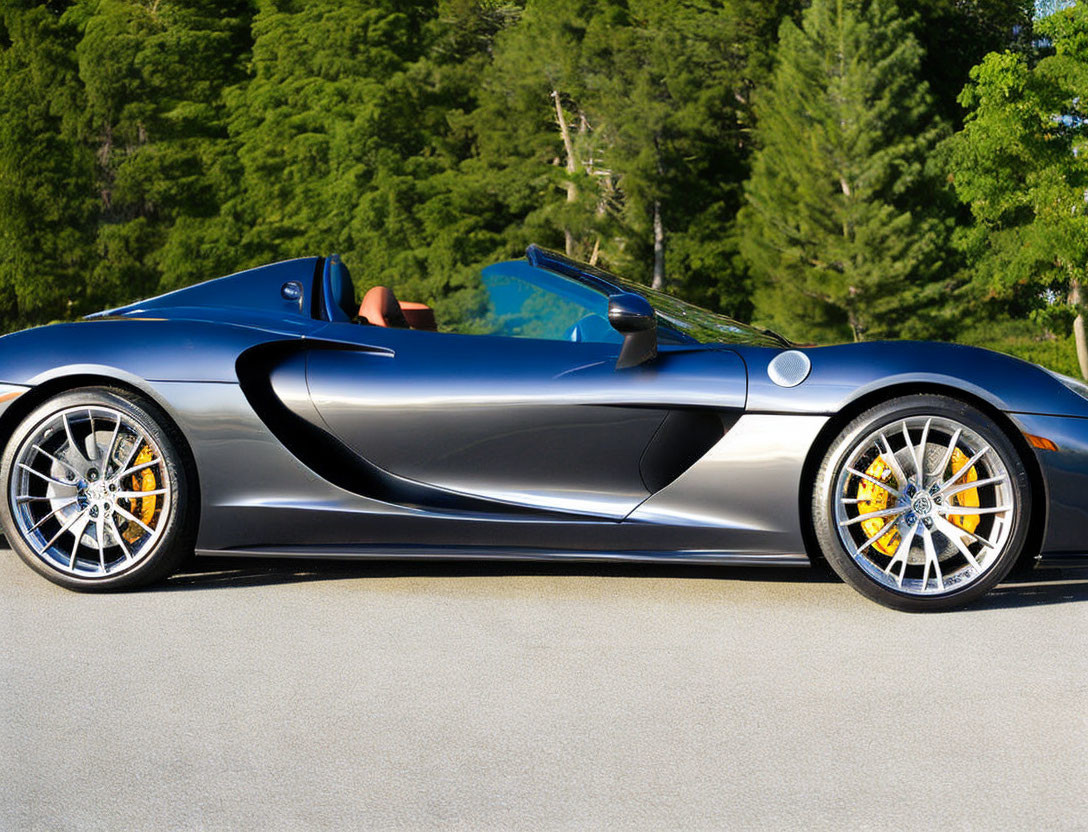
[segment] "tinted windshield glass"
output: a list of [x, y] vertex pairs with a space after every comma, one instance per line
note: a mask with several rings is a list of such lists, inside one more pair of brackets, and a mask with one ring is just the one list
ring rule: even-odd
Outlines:
[[659, 325], [658, 330], [659, 341], [664, 344], [703, 343], [722, 343], [782, 347], [790, 344], [775, 333], [765, 332], [722, 315], [717, 314], [617, 276], [591, 265], [573, 260], [559, 253], [531, 245], [526, 255], [531, 263], [563, 275], [605, 294], [613, 293], [612, 286], [644, 296], [655, 310]]
[[541, 258], [535, 265], [525, 261], [507, 261], [486, 267], [477, 276], [478, 302], [458, 320], [446, 319], [442, 330], [474, 334], [590, 342], [619, 343], [624, 339], [608, 322], [608, 298], [619, 291], [628, 291], [644, 296], [654, 309], [658, 320], [658, 340], [663, 345], [713, 343], [782, 346], [783, 342], [773, 335], [582, 263], [570, 260], [559, 254], [537, 250]]
[[766, 333], [755, 328], [649, 288], [614, 276], [614, 281], [621, 287], [645, 297], [654, 308], [661, 328], [667, 329], [700, 343], [722, 343], [780, 347], [784, 343], [772, 334]]

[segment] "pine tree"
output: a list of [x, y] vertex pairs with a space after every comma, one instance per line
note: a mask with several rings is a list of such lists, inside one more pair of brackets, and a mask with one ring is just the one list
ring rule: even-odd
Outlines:
[[589, 78], [605, 69], [592, 63], [597, 56], [592, 45], [601, 29], [623, 24], [624, 9], [618, 2], [587, 3], [582, 0], [540, 0], [528, 4], [516, 22], [496, 37], [494, 58], [482, 82], [479, 105], [468, 119], [476, 138], [476, 157], [466, 168], [486, 170], [522, 231], [511, 228], [511, 236], [563, 249], [571, 255], [591, 260], [596, 242], [607, 231], [611, 218], [606, 210], [610, 185], [599, 169], [602, 152], [600, 135], [591, 122], [587, 108], [590, 95]]
[[218, 209], [232, 189], [232, 155], [227, 148], [222, 88], [240, 77], [248, 47], [248, 7], [242, 0], [173, 2], [166, 0], [147, 5], [111, 0], [84, 0], [65, 13], [82, 34], [75, 50], [86, 103], [79, 136], [94, 151], [99, 202], [94, 267], [87, 276], [87, 311], [211, 276], [231, 264], [230, 241], [219, 239]]
[[382, 253], [365, 259], [362, 269], [353, 268], [362, 289], [379, 283], [394, 287], [400, 297], [432, 304], [444, 326], [468, 329], [479, 315], [484, 299], [479, 281], [479, 266], [523, 254], [526, 243], [506, 197], [509, 179], [502, 177], [492, 159], [481, 160], [474, 116], [480, 105], [480, 96], [493, 61], [496, 39], [520, 20], [521, 7], [506, 0], [442, 0], [436, 15], [422, 25], [418, 59], [406, 68], [405, 87], [411, 91], [411, 119], [415, 130], [412, 151], [396, 167], [386, 165], [367, 190], [360, 194], [352, 216], [352, 242], [362, 251]]
[[911, 32], [911, 22], [902, 18], [891, 0], [815, 0], [805, 12], [800, 29], [789, 19], [781, 26], [778, 63], [771, 83], [757, 103], [759, 149], [747, 189], [748, 204], [742, 212], [743, 251], [758, 281], [757, 316], [802, 339], [868, 338], [912, 334], [911, 324], [943, 249], [943, 230], [937, 220], [926, 216], [927, 159], [943, 128], [934, 117], [928, 89], [918, 76], [922, 50]]
[[84, 291], [85, 273], [93, 262], [92, 251], [96, 213], [93, 153], [75, 137], [85, 104], [74, 54], [79, 32], [55, 6], [6, 3], [0, 13], [0, 330], [4, 331], [70, 316], [72, 308], [80, 306]]
[[633, 0], [622, 26], [610, 26], [596, 42], [602, 53], [592, 64], [601, 69], [587, 80], [594, 93], [587, 106], [607, 137], [603, 161], [614, 173], [624, 227], [623, 245], [610, 255], [620, 269], [657, 287], [697, 296], [743, 317], [749, 310], [744, 270], [737, 268], [733, 218], [739, 206], [748, 153], [747, 130], [752, 123], [748, 97], [753, 55], [768, 45], [751, 33], [755, 21], [767, 14], [768, 4], [701, 2], [670, 4]]
[[[767, 159], [748, 192], [763, 208], [761, 225], [736, 225], [753, 147], [752, 94], [770, 78], [780, 21], [801, 18], [802, 0], [373, 0], [294, 2], [287, 0], [58, 0], [46, 4], [0, 0], [0, 328], [7, 329], [79, 314], [281, 257], [340, 250], [362, 289], [379, 282], [436, 305], [444, 321], [469, 321], [477, 311], [479, 266], [521, 254], [530, 241], [556, 247], [746, 319], [752, 311], [749, 268], [739, 255], [742, 242], [760, 278], [761, 315], [769, 321], [798, 314], [823, 338], [847, 333], [845, 304], [856, 306], [865, 335], [918, 334], [928, 326], [922, 312], [949, 308], [948, 297], [925, 306], [935, 287], [925, 281], [943, 237], [927, 218], [942, 213], [947, 224], [968, 217], [921, 170], [933, 129], [916, 79], [918, 48], [885, 5], [845, 4], [854, 28], [841, 34], [856, 53], [844, 81], [832, 59], [794, 56], [774, 113], [764, 120]], [[919, 17], [918, 38], [936, 48], [920, 72], [937, 84], [936, 111], [955, 121], [954, 88], [983, 50], [1011, 42], [1013, 25], [1026, 19], [1027, 0], [900, 0]], [[841, 258], [850, 268], [812, 282], [843, 302], [798, 294], [805, 267], [782, 264], [816, 244], [812, 235], [783, 250], [769, 233], [780, 226], [791, 233], [820, 229], [820, 253]], [[812, 39], [812, 20], [782, 43], [829, 54], [836, 31]], [[829, 147], [850, 174], [851, 198], [842, 193]], [[854, 243], [832, 239], [844, 219], [854, 228]], [[837, 112], [851, 129], [834, 132]], [[794, 121], [813, 134], [804, 145]], [[840, 7], [822, 1], [824, 18]]]
[[494, 60], [484, 68], [477, 106], [460, 121], [473, 139], [471, 153], [447, 180], [455, 190], [470, 189], [490, 216], [460, 216], [461, 227], [488, 229], [469, 237], [499, 256], [516, 255], [531, 240], [562, 249], [649, 283], [668, 281], [669, 289], [746, 316], [750, 310], [744, 265], [739, 262], [732, 228], [746, 170], [752, 77], [762, 73], [761, 59], [770, 45], [769, 24], [797, 3], [700, 0], [692, 3], [622, 2], [589, 3], [578, 0], [536, 0], [494, 39]]
[[357, 244], [356, 212], [367, 195], [381, 189], [378, 183], [401, 170], [420, 148], [416, 99], [406, 73], [421, 50], [421, 28], [428, 14], [427, 3], [385, 0], [291, 4], [270, 0], [262, 3], [253, 23], [253, 77], [229, 92], [230, 132], [237, 143], [242, 170], [242, 192], [224, 210], [238, 232], [244, 259], [253, 262], [338, 250], [362, 271], [375, 254]]

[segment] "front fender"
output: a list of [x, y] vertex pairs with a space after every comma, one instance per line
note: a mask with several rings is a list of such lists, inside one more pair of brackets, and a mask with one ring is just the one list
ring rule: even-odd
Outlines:
[[913, 384], [936, 385], [971, 394], [1003, 412], [1067, 416], [1088, 418], [1088, 401], [1073, 392], [1039, 366], [999, 353], [973, 347], [933, 342], [870, 342], [827, 347], [801, 348], [813, 365], [809, 375], [798, 387], [782, 388], [770, 380], [766, 366], [781, 350], [766, 348], [739, 348], [749, 368], [748, 411], [824, 414], [836, 414], [855, 402], [882, 389]]

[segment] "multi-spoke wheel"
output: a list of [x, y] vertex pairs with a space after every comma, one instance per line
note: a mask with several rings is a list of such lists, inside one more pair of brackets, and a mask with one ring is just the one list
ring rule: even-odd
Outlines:
[[920, 395], [891, 400], [865, 412], [844, 429], [829, 451], [819, 472], [813, 499], [815, 533], [830, 564], [843, 579], [872, 599], [901, 610], [945, 609], [961, 605], [984, 594], [1011, 570], [1023, 547], [1030, 504], [1030, 484], [1024, 465], [1010, 439], [985, 414], [966, 404], [942, 396]]
[[155, 408], [109, 389], [89, 388], [60, 395], [32, 412], [15, 431], [4, 453], [0, 474], [7, 488], [2, 514], [4, 530], [14, 549], [35, 569], [58, 584], [77, 589], [113, 589], [141, 585], [166, 575], [184, 554], [188, 541], [187, 478], [173, 427]]

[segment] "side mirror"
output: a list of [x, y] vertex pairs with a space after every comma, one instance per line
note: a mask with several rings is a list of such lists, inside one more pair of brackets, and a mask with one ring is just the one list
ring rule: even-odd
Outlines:
[[616, 331], [624, 335], [624, 340], [615, 369], [622, 369], [639, 365], [657, 356], [657, 325], [656, 316], [652, 307], [646, 299], [634, 293], [613, 294], [609, 299], [608, 314], [609, 322]]

